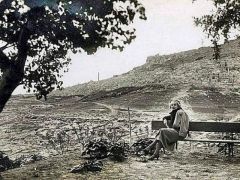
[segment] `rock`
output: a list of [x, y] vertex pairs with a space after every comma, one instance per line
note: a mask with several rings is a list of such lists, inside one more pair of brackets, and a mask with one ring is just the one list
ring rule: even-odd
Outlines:
[[5, 167], [2, 165], [0, 165], [0, 172], [1, 172], [5, 171]]
[[72, 173], [82, 173], [90, 171], [92, 172], [101, 171], [102, 169], [103, 163], [100, 161], [89, 161], [87, 162], [86, 162], [82, 164], [75, 166], [69, 171]]
[[39, 161], [43, 159], [43, 156], [34, 154], [32, 155], [25, 155], [24, 157], [24, 155], [19, 158], [18, 158], [14, 161], [14, 165], [15, 164], [18, 166], [23, 166], [27, 164], [33, 163], [37, 161]]

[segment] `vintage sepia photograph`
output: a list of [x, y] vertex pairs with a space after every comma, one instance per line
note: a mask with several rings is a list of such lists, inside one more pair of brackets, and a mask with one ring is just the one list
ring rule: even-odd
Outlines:
[[224, 180], [240, 180], [240, 29], [240, 0], [0, 0], [0, 180], [116, 180], [165, 180], [174, 179], [193, 180], [197, 179]]

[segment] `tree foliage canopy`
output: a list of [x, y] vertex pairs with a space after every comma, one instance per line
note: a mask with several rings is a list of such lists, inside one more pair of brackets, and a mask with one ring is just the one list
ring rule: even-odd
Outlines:
[[230, 35], [233, 30], [239, 30], [240, 24], [240, 0], [212, 0], [215, 7], [215, 9], [212, 14], [206, 15], [203, 16], [199, 18], [195, 18], [195, 24], [199, 26], [203, 27], [203, 31], [207, 33], [209, 38], [210, 38], [214, 46], [214, 52], [215, 59], [218, 59], [220, 55], [220, 51], [218, 43], [221, 38], [222, 40], [222, 38], [226, 41], [228, 40]]
[[[136, 0], [66, 0], [1, 0], [0, 5], [0, 68], [2, 72], [0, 87], [0, 95], [2, 86], [3, 88], [7, 76], [11, 77], [16, 76], [14, 81], [19, 77], [24, 76], [18, 80], [30, 91], [32, 87], [40, 99], [51, 91], [56, 87], [60, 88], [62, 83], [59, 79], [61, 76], [62, 71], [66, 71], [70, 60], [66, 55], [70, 52], [85, 52], [91, 54], [97, 51], [99, 47], [109, 47], [107, 48], [122, 50], [125, 45], [131, 43], [135, 37], [135, 29], [131, 25], [136, 17], [142, 19], [146, 19], [144, 7]], [[14, 69], [14, 72], [9, 73], [9, 69]]]

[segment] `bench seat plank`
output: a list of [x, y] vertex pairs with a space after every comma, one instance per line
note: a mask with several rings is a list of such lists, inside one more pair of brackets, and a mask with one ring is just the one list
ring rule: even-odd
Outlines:
[[[220, 140], [216, 139], [196, 139], [188, 138], [188, 137], [182, 140], [177, 140], [180, 141], [186, 141], [195, 142], [199, 142], [214, 143], [233, 143], [240, 144], [240, 140], [226, 140], [218, 139]], [[156, 138], [154, 137], [150, 137], [151, 140], [152, 138], [152, 140]]]
[[210, 139], [195, 139], [187, 138], [181, 141], [183, 141], [199, 142], [216, 143], [233, 143], [240, 144], [240, 140], [224, 140]]
[[[189, 124], [189, 131], [193, 131], [210, 132], [225, 132], [236, 133], [240, 133], [240, 123], [238, 122], [224, 122], [204, 121], [190, 121]], [[164, 121], [152, 121], [152, 130], [158, 130], [158, 129], [166, 127], [163, 122]]]

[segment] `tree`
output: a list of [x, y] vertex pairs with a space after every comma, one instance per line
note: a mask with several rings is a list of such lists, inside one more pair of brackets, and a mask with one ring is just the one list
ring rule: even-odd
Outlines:
[[233, 30], [239, 30], [240, 24], [240, 1], [238, 0], [212, 0], [215, 7], [215, 9], [212, 14], [209, 15], [205, 15], [199, 18], [195, 18], [195, 25], [203, 27], [203, 31], [207, 33], [208, 37], [209, 38], [210, 38], [214, 46], [214, 58], [217, 59], [220, 57], [220, 47], [218, 43], [222, 38], [226, 41], [229, 39], [230, 35]]
[[136, 0], [73, 0], [69, 1], [65, 0], [2, 0], [0, 3], [0, 68], [1, 72], [0, 81], [0, 112], [1, 112], [15, 88], [21, 84], [29, 91], [32, 90], [36, 94], [38, 98], [46, 97], [50, 92], [56, 88], [61, 88], [62, 82], [59, 78], [62, 76], [62, 72], [67, 71], [67, 67], [70, 62], [68, 56], [69, 52], [86, 52], [89, 54], [95, 53], [99, 47], [109, 47], [107, 48], [122, 50], [125, 45], [131, 43], [135, 37], [135, 30], [131, 25], [136, 17], [142, 19], [146, 19], [144, 7]]

